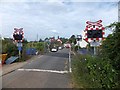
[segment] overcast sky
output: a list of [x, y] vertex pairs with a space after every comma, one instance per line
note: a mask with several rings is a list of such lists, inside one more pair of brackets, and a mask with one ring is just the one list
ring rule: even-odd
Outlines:
[[[16, 28], [23, 28], [24, 34], [25, 32], [24, 36], [27, 40], [31, 41], [32, 40], [37, 40], [37, 36], [38, 34], [38, 38], [42, 38], [43, 39], [46, 37], [57, 36], [69, 38], [71, 35], [75, 35], [80, 34], [83, 36], [83, 30], [84, 30], [86, 25], [86, 21], [97, 21], [101, 19], [103, 22], [102, 21], [103, 26], [106, 26], [110, 24], [111, 23], [118, 21], [118, 10], [117, 1], [119, 0], [106, 0], [110, 2], [101, 2], [102, 0], [98, 0], [99, 2], [82, 2], [82, 0], [38, 0], [30, 0], [32, 2], [29, 2], [29, 0], [19, 0], [20, 1], [12, 0], [2, 0], [0, 3], [0, 29], [2, 29], [2, 36], [5, 37], [12, 37], [12, 35], [15, 27]], [[110, 33], [112, 33], [110, 31], [106, 30], [106, 36]], [[116, 2], [111, 2], [114, 1]]]

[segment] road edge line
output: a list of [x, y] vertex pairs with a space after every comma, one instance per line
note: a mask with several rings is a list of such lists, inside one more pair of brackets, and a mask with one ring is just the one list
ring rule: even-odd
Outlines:
[[71, 63], [71, 52], [69, 52], [69, 72], [71, 73], [72, 72]]

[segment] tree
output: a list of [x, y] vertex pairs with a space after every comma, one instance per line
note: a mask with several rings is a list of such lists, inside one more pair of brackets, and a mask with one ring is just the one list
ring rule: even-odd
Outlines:
[[27, 44], [28, 42], [26, 38], [25, 40], [24, 38], [23, 43]]
[[66, 38], [62, 38], [61, 36], [60, 40], [62, 41], [62, 45], [63, 44], [69, 40]]
[[113, 33], [109, 35], [108, 36], [104, 42], [103, 40], [102, 50], [102, 54], [104, 57], [108, 57], [111, 61], [112, 65], [118, 70], [120, 69], [120, 23], [119, 22], [115, 22], [117, 23], [114, 23], [106, 27], [107, 28], [114, 28], [113, 31]]
[[16, 47], [15, 43], [14, 45], [11, 39], [4, 39], [6, 40], [2, 40], [2, 52], [3, 54], [6, 53], [8, 54], [8, 57], [14, 55], [18, 55], [17, 45]]
[[72, 35], [69, 39], [70, 43], [72, 43], [76, 44], [76, 40], [75, 35]]
[[49, 40], [49, 38], [45, 38], [44, 41]]
[[[117, 77], [114, 77], [118, 79], [119, 80], [115, 80], [118, 82], [117, 86], [120, 87], [120, 22], [116, 22], [114, 23], [113, 23], [106, 27], [107, 28], [111, 29], [112, 27], [113, 29], [113, 33], [108, 35], [106, 39], [102, 42], [100, 58], [101, 56], [103, 60], [109, 62], [110, 62], [111, 66], [112, 64], [113, 70], [111, 71], [114, 71], [114, 68], [117, 73]], [[108, 65], [107, 62], [106, 65]]]
[[43, 42], [43, 41], [40, 37], [39, 42]]

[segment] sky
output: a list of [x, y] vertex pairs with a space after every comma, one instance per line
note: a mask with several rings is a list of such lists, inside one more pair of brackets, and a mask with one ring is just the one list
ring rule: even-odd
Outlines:
[[[117, 4], [118, 0], [95, 0], [89, 0], [89, 2], [86, 0], [82, 1], [84, 0], [1, 0], [0, 3], [0, 26], [2, 37], [8, 37], [12, 38], [14, 30], [14, 28], [23, 28], [24, 33], [24, 37], [29, 41], [37, 40], [41, 38], [42, 39], [46, 39], [44, 38], [53, 36], [57, 37], [58, 36], [68, 38], [72, 35], [82, 35], [84, 38], [84, 30], [86, 26], [86, 21], [95, 21], [102, 20], [103, 22], [102, 21], [103, 26], [105, 26], [109, 25], [114, 22], [117, 22], [118, 20], [118, 6]], [[105, 32], [105, 36], [106, 36], [112, 32], [110, 30], [106, 30]], [[82, 43], [82, 47], [86, 45], [85, 41], [83, 41]]]

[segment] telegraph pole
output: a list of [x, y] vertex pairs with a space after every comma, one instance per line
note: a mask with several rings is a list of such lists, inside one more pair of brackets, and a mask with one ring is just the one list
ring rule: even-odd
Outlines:
[[38, 33], [37, 36], [37, 41], [39, 41], [38, 38]]

